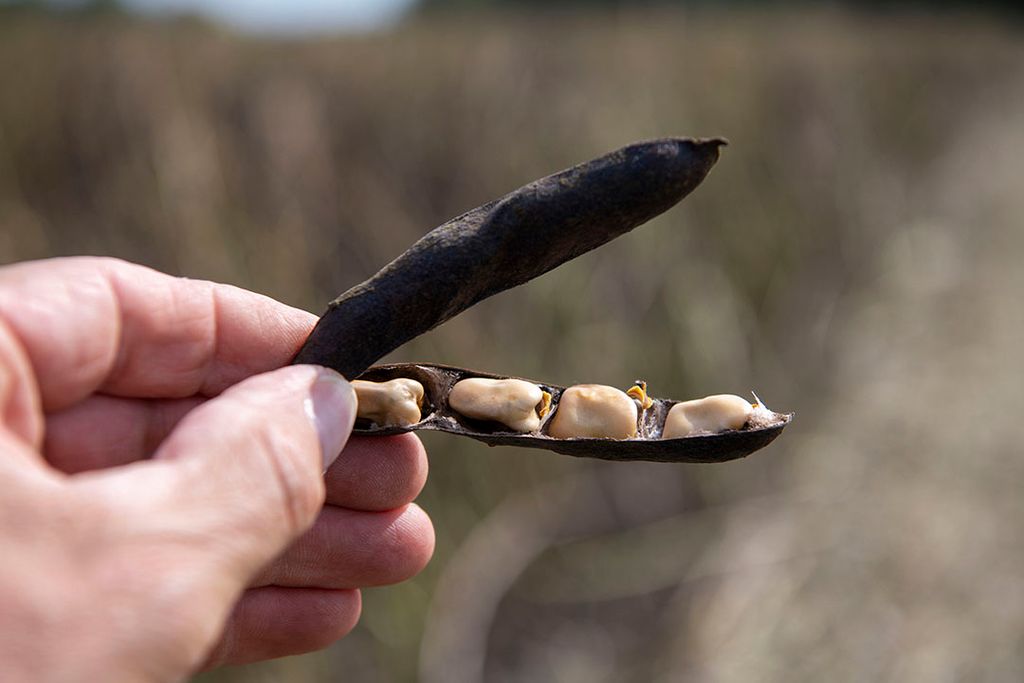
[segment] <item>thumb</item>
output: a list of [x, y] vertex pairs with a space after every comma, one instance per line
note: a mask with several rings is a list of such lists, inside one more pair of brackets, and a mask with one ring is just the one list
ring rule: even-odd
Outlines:
[[162, 444], [155, 458], [173, 462], [175, 514], [184, 515], [190, 537], [209, 548], [240, 581], [246, 581], [312, 524], [324, 501], [323, 471], [337, 458], [351, 431], [356, 411], [356, 396], [350, 384], [334, 371], [316, 366], [298, 365], [251, 377], [192, 411]]

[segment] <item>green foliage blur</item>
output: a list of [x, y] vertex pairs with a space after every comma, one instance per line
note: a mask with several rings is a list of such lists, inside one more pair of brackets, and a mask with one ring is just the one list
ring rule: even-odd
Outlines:
[[1024, 192], [1024, 44], [1020, 28], [985, 15], [879, 15], [824, 9], [686, 11], [675, 8], [624, 8], [620, 11], [416, 17], [390, 31], [315, 39], [247, 38], [214, 26], [95, 16], [77, 22], [33, 13], [0, 17], [0, 262], [84, 253], [115, 255], [183, 276], [231, 282], [313, 311], [370, 275], [443, 220], [542, 176], [635, 140], [666, 135], [725, 136], [732, 142], [704, 184], [678, 208], [610, 244], [526, 285], [493, 298], [391, 354], [387, 360], [428, 360], [566, 384], [649, 382], [653, 395], [680, 398], [755, 390], [773, 409], [797, 413], [776, 444], [746, 460], [714, 467], [589, 461], [426, 434], [432, 477], [419, 501], [437, 525], [437, 556], [422, 576], [399, 586], [365, 591], [364, 617], [354, 633], [325, 652], [203, 675], [200, 681], [649, 682], [703, 681], [1020, 680], [1024, 677], [1024, 619], [1019, 372], [1024, 330]]

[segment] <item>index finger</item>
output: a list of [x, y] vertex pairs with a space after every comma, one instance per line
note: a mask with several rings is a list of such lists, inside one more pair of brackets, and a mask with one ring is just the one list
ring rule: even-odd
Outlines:
[[44, 409], [50, 411], [65, 408], [98, 391], [114, 395], [147, 398], [176, 398], [196, 395], [213, 396], [246, 377], [288, 364], [317, 319], [311, 314], [237, 287], [169, 276], [145, 267], [109, 258], [75, 257], [17, 264], [0, 268], [0, 321], [15, 333], [31, 363]]

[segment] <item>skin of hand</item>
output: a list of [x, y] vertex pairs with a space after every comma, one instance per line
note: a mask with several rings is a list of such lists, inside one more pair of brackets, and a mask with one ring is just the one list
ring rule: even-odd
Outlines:
[[371, 439], [349, 436], [355, 413], [354, 391], [338, 374], [319, 366], [286, 366], [313, 326], [315, 316], [234, 287], [168, 276], [146, 268], [110, 259], [74, 258], [17, 264], [0, 270], [0, 680], [63, 681], [78, 680], [175, 681], [205, 667], [254, 661], [323, 648], [352, 629], [360, 615], [360, 588], [399, 582], [419, 572], [434, 551], [430, 518], [412, 502], [426, 481], [425, 450], [413, 435]]

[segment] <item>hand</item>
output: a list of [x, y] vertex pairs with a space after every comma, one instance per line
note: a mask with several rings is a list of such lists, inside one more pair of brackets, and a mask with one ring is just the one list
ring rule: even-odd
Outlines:
[[286, 366], [316, 321], [313, 316], [244, 290], [205, 282], [173, 278], [142, 267], [106, 259], [76, 258], [0, 267], [0, 636], [0, 680], [64, 681], [69, 680], [165, 681], [179, 679], [203, 666], [253, 661], [321, 648], [348, 632], [359, 618], [359, 588], [401, 581], [421, 570], [433, 550], [433, 532], [428, 517], [411, 502], [426, 480], [424, 449], [412, 434], [384, 439], [349, 438], [356, 403], [350, 385], [332, 371], [314, 366]]

